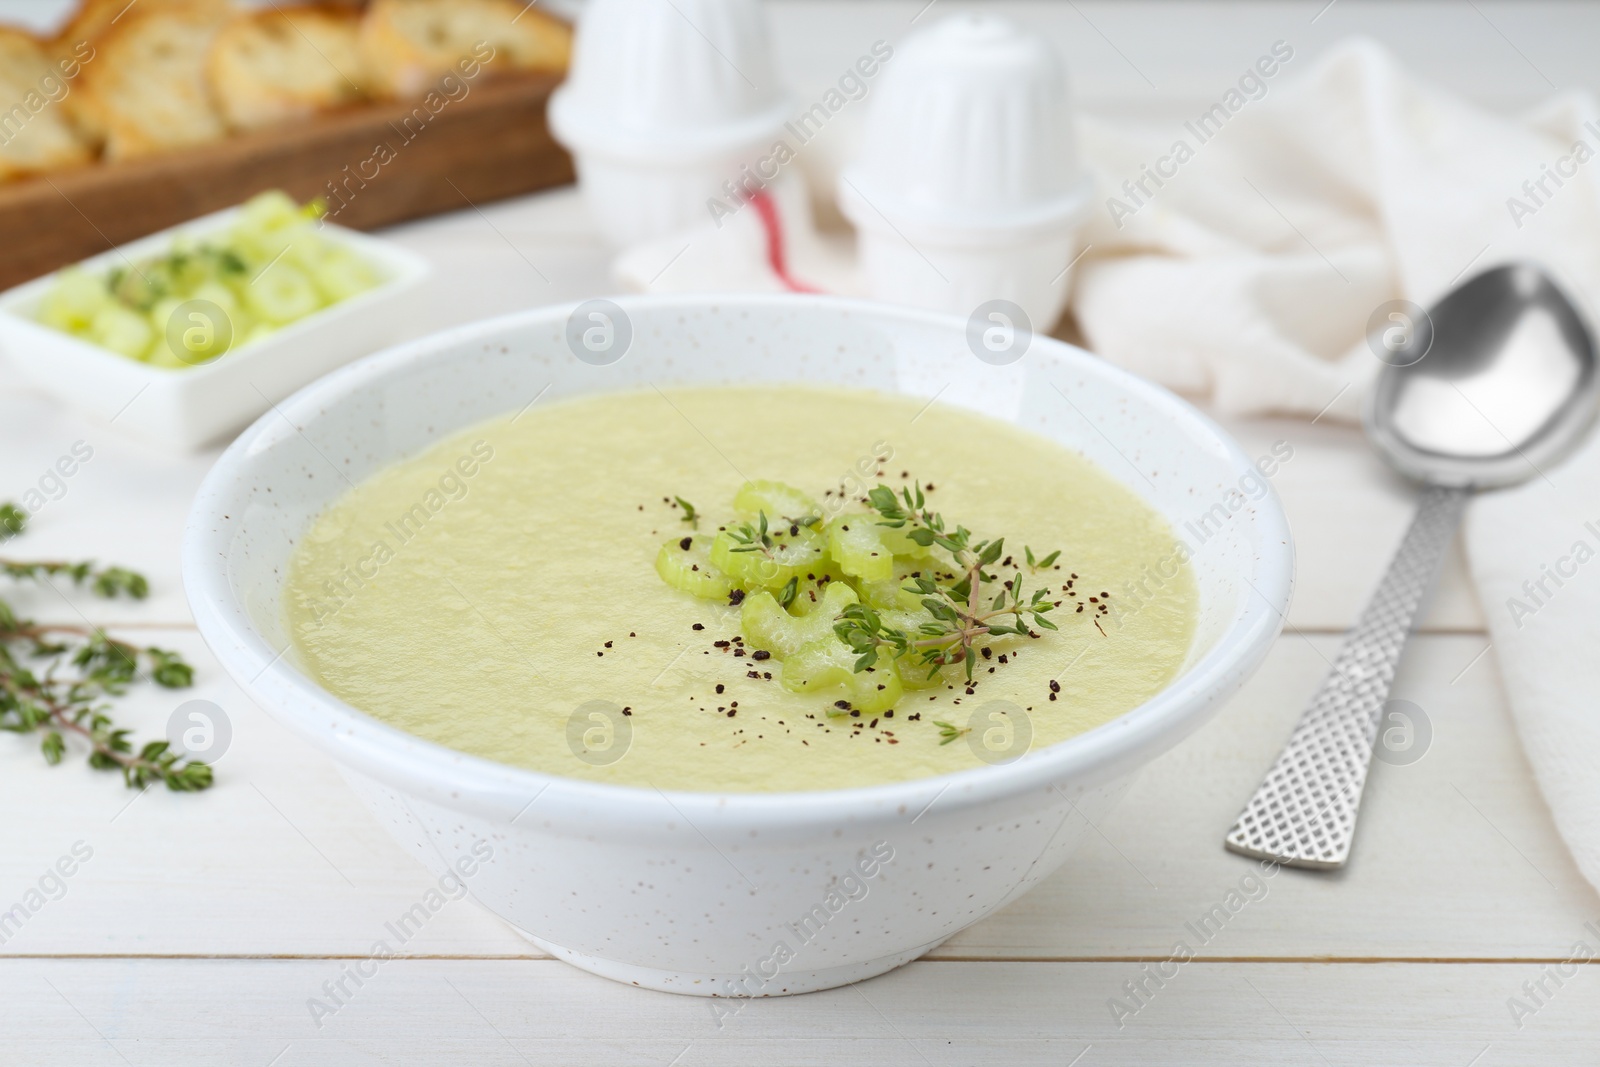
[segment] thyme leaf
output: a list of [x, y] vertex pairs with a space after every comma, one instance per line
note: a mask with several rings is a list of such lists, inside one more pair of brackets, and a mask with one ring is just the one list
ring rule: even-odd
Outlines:
[[1032, 548], [1025, 545], [1025, 556], [1029, 568], [1035, 571], [1047, 569], [1053, 565], [1060, 555], [1060, 550], [1053, 551], [1041, 559], [1036, 559]]
[[684, 513], [680, 520], [690, 524], [692, 529], [698, 530], [698, 525], [700, 517], [693, 504], [689, 502], [680, 496], [674, 496], [675, 501]]

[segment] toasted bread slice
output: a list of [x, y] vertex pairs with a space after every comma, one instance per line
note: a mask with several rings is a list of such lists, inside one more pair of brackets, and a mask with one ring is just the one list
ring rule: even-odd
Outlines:
[[481, 67], [497, 74], [510, 71], [565, 71], [571, 51], [571, 30], [567, 25], [517, 0], [373, 0], [361, 24], [361, 47], [374, 94], [404, 97], [419, 96], [446, 74], [475, 74]]
[[211, 97], [204, 71], [211, 44], [230, 15], [227, 8], [203, 1], [189, 5], [159, 5], [130, 11], [98, 39], [95, 58], [82, 66], [79, 109], [97, 129], [104, 131], [106, 158], [114, 160], [146, 155], [167, 149], [217, 140], [227, 131]]
[[[48, 50], [58, 61], [71, 64], [72, 70], [96, 58], [99, 39], [123, 22], [126, 16], [162, 8], [210, 6], [220, 10], [231, 10], [233, 0], [81, 0], [72, 15], [49, 43]], [[81, 99], [74, 95], [66, 100], [67, 109], [78, 129], [98, 146], [104, 139], [104, 130], [100, 129], [91, 108], [84, 107]]]
[[349, 8], [311, 5], [263, 10], [235, 17], [217, 37], [211, 48], [207, 70], [211, 92], [225, 120], [236, 129], [251, 129], [280, 122], [361, 99], [363, 78], [358, 41], [359, 13]]
[[78, 45], [91, 45], [126, 16], [140, 10], [163, 5], [163, 0], [81, 0], [79, 5], [51, 43], [52, 51], [57, 54], [71, 53]]
[[91, 46], [106, 33], [122, 22], [125, 17], [159, 8], [188, 7], [199, 5], [211, 6], [221, 10], [230, 7], [230, 0], [81, 0], [80, 4], [51, 42], [51, 53], [58, 55], [72, 54], [82, 45], [87, 44]]
[[92, 154], [89, 144], [77, 133], [62, 104], [72, 90], [69, 81], [48, 54], [46, 43], [18, 30], [0, 27], [0, 179], [50, 170], [89, 161]]

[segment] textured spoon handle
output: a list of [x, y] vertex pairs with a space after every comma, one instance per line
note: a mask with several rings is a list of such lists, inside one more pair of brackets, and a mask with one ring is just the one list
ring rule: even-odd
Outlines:
[[1382, 711], [1411, 626], [1461, 518], [1468, 489], [1431, 487], [1423, 491], [1416, 515], [1379, 586], [1341, 650], [1322, 687], [1303, 714], [1283, 751], [1224, 840], [1234, 852], [1300, 867], [1333, 870], [1346, 862]]

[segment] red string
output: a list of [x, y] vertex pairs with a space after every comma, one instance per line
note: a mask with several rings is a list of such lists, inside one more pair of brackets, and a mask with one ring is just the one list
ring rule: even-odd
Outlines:
[[793, 292], [806, 293], [817, 293], [821, 291], [796, 280], [788, 272], [782, 227], [775, 203], [765, 191], [761, 189], [748, 200], [755, 208], [762, 225], [766, 238], [769, 267], [784, 286]]

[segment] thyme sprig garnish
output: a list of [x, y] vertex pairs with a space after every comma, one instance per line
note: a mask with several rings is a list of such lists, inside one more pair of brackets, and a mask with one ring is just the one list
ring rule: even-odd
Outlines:
[[[127, 785], [139, 789], [159, 780], [175, 791], [205, 790], [213, 781], [211, 766], [171, 752], [167, 740], [149, 741], [136, 751], [129, 730], [117, 728], [108, 714], [111, 698], [122, 696], [141, 673], [163, 688], [183, 688], [192, 684], [193, 670], [177, 653], [151, 646], [140, 647], [109, 637], [102, 629], [85, 626], [43, 623], [19, 617], [9, 602], [0, 598], [0, 728], [21, 734], [42, 730], [41, 750], [48, 764], [59, 764], [66, 754], [69, 735], [88, 743], [88, 764], [97, 769], [120, 770]], [[62, 575], [104, 597], [144, 598], [149, 593], [146, 578], [122, 567], [99, 567], [92, 563], [32, 562], [0, 559], [0, 572], [13, 579], [39, 581]], [[0, 541], [24, 531], [27, 514], [13, 504], [0, 504]], [[50, 661], [41, 667], [27, 665], [27, 660]]]
[[848, 607], [841, 613], [834, 632], [857, 655], [853, 668], [858, 673], [872, 667], [886, 648], [893, 659], [912, 654], [932, 678], [945, 665], [963, 664], [969, 685], [972, 681], [979, 639], [1000, 635], [1037, 636], [1030, 625], [1055, 631], [1056, 625], [1044, 616], [1056, 606], [1043, 587], [1026, 596], [1020, 568], [1013, 579], [1000, 584], [992, 599], [984, 584], [998, 581], [988, 570], [1004, 555], [1004, 538], [981, 540], [961, 524], [950, 530], [943, 515], [928, 508], [921, 486], [903, 488], [900, 494], [882, 483], [868, 494], [869, 505], [879, 514], [878, 525], [905, 531], [907, 538], [924, 548], [937, 547], [948, 553], [959, 580], [946, 585], [925, 574], [914, 577], [904, 590], [918, 595], [931, 618], [911, 633], [888, 625], [877, 611], [859, 603]]
[[1060, 556], [1060, 550], [1053, 551], [1041, 559], [1036, 559], [1032, 548], [1025, 545], [1025, 556], [1029, 569], [1035, 571], [1044, 570], [1050, 568]]
[[684, 513], [679, 521], [690, 524], [692, 529], [698, 530], [698, 526], [700, 517], [694, 505], [680, 496], [674, 496], [675, 501]]
[[941, 747], [954, 741], [971, 731], [971, 726], [962, 728], [942, 720], [934, 720], [932, 724], [939, 728], [940, 742]]
[[758, 513], [758, 524], [743, 522], [728, 528], [729, 535], [739, 545], [731, 550], [736, 553], [761, 552], [769, 558], [773, 558], [776, 547], [776, 543], [769, 531], [769, 524], [765, 511]]
[[742, 522], [727, 527], [728, 536], [739, 546], [730, 550], [736, 553], [760, 552], [770, 559], [776, 559], [777, 550], [781, 547], [778, 539], [786, 535], [791, 538], [799, 537], [802, 529], [810, 529], [823, 522], [820, 514], [810, 514], [794, 518], [781, 516], [776, 526], [771, 525], [765, 511], [760, 511], [756, 523]]

